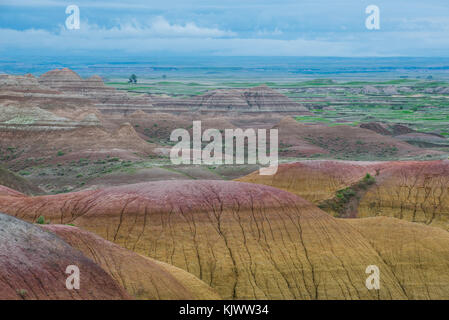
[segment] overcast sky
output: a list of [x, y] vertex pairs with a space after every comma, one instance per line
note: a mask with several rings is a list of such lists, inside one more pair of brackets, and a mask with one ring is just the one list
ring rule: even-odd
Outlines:
[[[449, 56], [449, 0], [338, 0], [233, 0], [209, 1], [197, 0], [131, 1], [127, 2], [115, 0], [103, 1], [0, 0], [0, 58], [8, 58], [17, 55], [94, 55], [98, 54], [131, 55], [180, 55], [279, 56]], [[64, 9], [72, 3], [80, 8], [80, 30], [67, 30], [65, 23], [67, 16]], [[365, 26], [366, 15], [365, 8], [372, 4], [380, 8], [380, 30], [368, 30]]]

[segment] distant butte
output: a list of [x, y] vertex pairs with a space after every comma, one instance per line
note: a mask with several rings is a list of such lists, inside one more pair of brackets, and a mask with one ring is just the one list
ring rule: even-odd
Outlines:
[[51, 70], [39, 77], [39, 83], [52, 88], [67, 92], [78, 93], [96, 101], [96, 107], [103, 112], [110, 113], [118, 112], [127, 114], [140, 110], [147, 112], [201, 112], [222, 114], [230, 112], [258, 114], [266, 112], [273, 112], [303, 114], [309, 114], [308, 109], [265, 85], [247, 89], [225, 89], [213, 90], [204, 94], [186, 99], [179, 99], [165, 96], [153, 95], [146, 95], [132, 96], [105, 86], [101, 78], [96, 75], [84, 80], [73, 71], [67, 68]]

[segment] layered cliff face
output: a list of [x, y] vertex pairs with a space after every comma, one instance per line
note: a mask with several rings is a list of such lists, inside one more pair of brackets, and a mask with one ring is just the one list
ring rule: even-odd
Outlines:
[[[16, 169], [22, 168], [27, 159], [39, 160], [41, 164], [63, 159], [56, 154], [65, 154], [68, 158], [93, 157], [103, 157], [106, 152], [111, 156], [132, 159], [139, 155], [154, 154], [153, 150], [156, 146], [148, 143], [141, 139], [132, 127], [123, 119], [117, 123], [113, 123], [106, 119], [102, 115], [95, 107], [94, 101], [74, 92], [58, 91], [66, 87], [55, 89], [38, 82], [33, 76], [14, 76], [0, 75], [0, 159]], [[96, 79], [83, 80], [71, 71], [63, 71], [63, 79], [72, 79], [71, 85], [77, 81], [96, 82], [101, 80]]]
[[[0, 214], [0, 257], [0, 300], [37, 299], [46, 299], [50, 300], [61, 299], [127, 299], [132, 298], [108, 274], [91, 260], [86, 257], [79, 251], [70, 246], [55, 235], [42, 230], [38, 227], [4, 214]], [[66, 286], [66, 279], [71, 274], [66, 274], [66, 268], [71, 265], [76, 265], [80, 271], [80, 290], [68, 290]]]
[[[436, 273], [434, 269], [420, 261], [420, 251], [410, 251], [410, 255], [399, 255], [395, 260], [384, 258], [376, 246], [380, 241], [377, 233], [366, 235], [344, 220], [333, 218], [310, 203], [290, 193], [266, 186], [235, 182], [199, 181], [184, 181], [180, 182], [157, 182], [53, 196], [33, 197], [18, 200], [14, 197], [2, 196], [0, 200], [0, 210], [32, 222], [42, 215], [54, 223], [72, 223], [136, 252], [180, 268], [196, 276], [218, 291], [221, 297], [228, 299], [392, 299], [449, 297], [449, 283], [445, 276]], [[449, 233], [440, 233], [437, 245], [427, 245], [427, 257], [434, 259], [436, 254], [447, 261], [449, 257]], [[382, 290], [368, 290], [365, 285], [367, 275], [365, 271], [368, 265], [376, 265], [381, 269]], [[383, 254], [388, 255], [391, 250], [402, 250], [393, 243]], [[408, 273], [422, 274], [422, 278], [407, 278]], [[429, 288], [439, 288], [430, 294]], [[417, 241], [411, 234], [409, 241]], [[418, 226], [428, 232], [427, 226]]]
[[297, 112], [300, 114], [309, 113], [308, 109], [301, 105], [291, 100], [287, 97], [266, 86], [257, 87], [246, 89], [240, 89], [214, 90], [202, 95], [195, 97], [192, 101], [193, 106], [197, 106], [201, 110], [233, 111], [252, 112], [261, 112], [265, 111], [274, 112]]
[[67, 90], [71, 90], [73, 88], [83, 88], [85, 85], [85, 81], [75, 72], [67, 68], [60, 69], [55, 69], [47, 72], [43, 74], [39, 77], [39, 82], [49, 87], [54, 87], [62, 90], [61, 91]]
[[109, 114], [113, 113], [128, 114], [141, 110], [148, 112], [170, 112], [177, 113], [194, 112], [215, 113], [224, 114], [231, 111], [238, 113], [293, 112], [300, 114], [309, 114], [308, 109], [274, 90], [266, 86], [262, 86], [248, 89], [237, 89], [213, 90], [205, 94], [185, 99], [172, 98], [167, 96], [150, 95], [131, 95], [106, 86], [100, 77], [94, 76], [88, 79], [83, 79], [70, 69], [64, 68], [50, 71], [40, 76], [38, 80], [40, 84], [63, 92], [79, 94], [94, 100], [97, 108], [103, 112]]
[[137, 159], [141, 156], [145, 156], [154, 153], [155, 144], [148, 143], [139, 137], [132, 126], [127, 122], [111, 133], [100, 127], [91, 127], [79, 128], [71, 130], [41, 130], [37, 131], [19, 130], [0, 130], [0, 154], [3, 160], [8, 162], [9, 167], [19, 170], [26, 166], [28, 159], [38, 160], [40, 164], [45, 163], [54, 163], [64, 161], [77, 161], [82, 158], [88, 158], [92, 159], [103, 158], [107, 155], [111, 157], [119, 157], [122, 159]]
[[152, 95], [153, 106], [161, 111], [163, 110], [175, 112], [194, 112], [207, 114], [212, 113], [226, 116], [230, 113], [235, 114], [263, 114], [268, 112], [273, 113], [285, 113], [308, 114], [310, 113], [307, 108], [291, 100], [284, 95], [266, 86], [261, 86], [257, 87], [244, 89], [222, 89], [212, 90], [200, 95], [184, 99], [173, 98], [166, 96], [160, 96]]
[[[81, 112], [76, 107], [72, 110], [47, 110], [48, 105], [42, 105], [26, 102], [22, 102], [7, 100], [0, 100], [0, 110], [2, 110], [0, 117], [0, 130], [5, 131], [9, 130], [42, 131], [71, 130], [84, 127], [97, 126], [101, 124], [94, 110], [85, 109]], [[64, 109], [68, 107], [61, 103], [60, 107]]]
[[103, 239], [96, 235], [72, 226], [60, 225], [41, 225], [42, 228], [57, 235], [74, 248], [79, 250], [102, 268], [121, 286], [131, 295], [135, 298], [149, 300], [184, 300], [207, 299], [220, 299], [219, 295], [211, 288], [194, 276], [181, 269], [175, 267], [138, 254]]
[[108, 113], [115, 112], [127, 114], [140, 109], [150, 109], [153, 107], [151, 97], [143, 95], [133, 96], [106, 86], [104, 84], [102, 79], [98, 76], [93, 76], [87, 79], [83, 79], [75, 72], [67, 68], [52, 70], [40, 76], [38, 80], [40, 84], [68, 93], [77, 94], [93, 100], [97, 109]]
[[[0, 75], [0, 121], [0, 130], [25, 130], [29, 131], [50, 130], [68, 130], [88, 126], [96, 126], [100, 124], [100, 120], [94, 117], [99, 115], [92, 101], [81, 95], [70, 93], [65, 93], [41, 84], [34, 76], [22, 76]], [[91, 113], [91, 117], [86, 117]]]

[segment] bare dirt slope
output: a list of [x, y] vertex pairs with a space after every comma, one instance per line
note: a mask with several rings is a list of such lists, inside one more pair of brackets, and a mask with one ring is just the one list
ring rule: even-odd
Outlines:
[[[109, 121], [96, 109], [95, 101], [76, 91], [62, 91], [65, 87], [52, 88], [46, 85], [53, 83], [42, 82], [31, 76], [18, 76], [0, 75], [0, 159], [16, 170], [23, 168], [27, 166], [63, 160], [60, 156], [64, 155], [69, 160], [84, 158], [93, 158], [104, 157], [105, 153], [111, 156], [117, 156], [123, 159], [131, 159], [154, 154], [154, 149], [157, 145], [147, 142], [139, 137], [135, 130], [124, 118], [114, 124]], [[64, 77], [73, 78], [79, 77], [67, 71]], [[93, 82], [87, 79], [87, 83]]]
[[[435, 287], [439, 298], [449, 298], [449, 284], [447, 279], [424, 265], [418, 255], [400, 255], [397, 260], [386, 260], [373, 245], [376, 241], [376, 234], [366, 236], [346, 221], [333, 218], [310, 203], [288, 192], [265, 186], [239, 182], [219, 181], [179, 181], [175, 182], [155, 182], [54, 196], [32, 197], [18, 200], [13, 197], [4, 196], [0, 198], [1, 210], [30, 221], [42, 215], [53, 222], [70, 223], [95, 233], [124, 247], [157, 260], [171, 264], [196, 276], [218, 291], [223, 298], [237, 299], [402, 299], [419, 297], [428, 298], [435, 297], [430, 292]], [[375, 264], [381, 269], [383, 291], [370, 291], [365, 287], [366, 267]], [[441, 249], [441, 243], [449, 249], [449, 233], [441, 233], [437, 244], [428, 246], [428, 259], [433, 259], [436, 254], [447, 260], [449, 253]], [[404, 274], [423, 274], [422, 278], [400, 277], [394, 273], [399, 267]], [[393, 244], [384, 252], [401, 249]], [[410, 237], [411, 244], [418, 239]]]
[[252, 173], [236, 180], [239, 181], [268, 185], [297, 194], [305, 199], [317, 204], [323, 201], [334, 197], [336, 191], [347, 187], [359, 181], [368, 173], [372, 175], [376, 175], [376, 168], [378, 171], [381, 165], [375, 162], [366, 162], [326, 160], [310, 160], [280, 165], [275, 175], [260, 175], [258, 171]]
[[381, 216], [388, 216], [439, 227], [449, 231], [449, 194], [447, 186], [449, 185], [449, 161], [445, 160], [443, 161], [425, 161], [395, 162], [391, 167], [384, 170], [379, 180], [362, 198], [358, 210], [358, 217]]
[[[345, 220], [359, 231], [371, 244], [394, 274], [408, 299], [441, 299], [446, 296], [448, 279], [449, 260], [448, 258], [449, 248], [447, 244], [449, 233], [439, 228], [434, 228], [389, 217], [375, 217], [360, 219], [349, 219]], [[422, 286], [426, 287], [425, 292], [417, 288]], [[410, 267], [413, 265], [421, 267]]]
[[202, 281], [185, 271], [125, 249], [119, 246], [91, 233], [72, 226], [60, 225], [43, 225], [42, 228], [56, 234], [63, 239], [69, 244], [82, 252], [100, 266], [109, 274], [129, 293], [134, 297], [139, 299], [158, 300], [183, 300], [206, 299], [220, 299], [219, 295]]
[[274, 128], [279, 130], [279, 142], [281, 155], [288, 156], [310, 156], [314, 154], [320, 154], [335, 158], [352, 159], [384, 160], [390, 158], [412, 157], [421, 155], [434, 154], [438, 154], [439, 151], [425, 150], [396, 139], [392, 137], [379, 134], [371, 130], [343, 125], [335, 126], [330, 126], [318, 124], [314, 125], [308, 125], [300, 123], [290, 117], [284, 117]]
[[[0, 214], [0, 274], [0, 299], [12, 300], [19, 299], [43, 299], [47, 300], [64, 299], [127, 299], [131, 297], [117, 284], [113, 278], [91, 260], [86, 257], [79, 251], [73, 248], [53, 234], [42, 230], [38, 227], [10, 216]], [[66, 285], [66, 280], [69, 275], [65, 274], [68, 265], [76, 265], [80, 268], [81, 281], [79, 290], [67, 290]]]
[[19, 192], [13, 189], [3, 186], [0, 185], [0, 195], [3, 196], [12, 196], [23, 197], [26, 195], [24, 194]]
[[32, 131], [0, 130], [0, 149], [3, 149], [6, 154], [11, 156], [6, 160], [10, 167], [17, 170], [26, 167], [30, 164], [29, 159], [33, 160], [31, 164], [55, 163], [63, 161], [77, 161], [82, 158], [96, 159], [105, 158], [107, 154], [111, 157], [116, 157], [133, 160], [148, 155], [154, 154], [155, 145], [146, 142], [139, 137], [131, 125], [125, 123], [119, 129], [112, 133], [110, 133], [99, 127], [88, 127], [65, 131]]
[[388, 216], [439, 227], [449, 231], [449, 195], [447, 187], [449, 183], [449, 161], [445, 160], [429, 161], [398, 161], [376, 162], [356, 162], [323, 160], [325, 161], [303, 161], [295, 163], [280, 165], [276, 174], [272, 176], [260, 176], [257, 171], [239, 179], [239, 181], [258, 183], [275, 187], [292, 192], [318, 204], [322, 204], [324, 200], [336, 199], [339, 191], [352, 187], [364, 179], [367, 173], [372, 176], [373, 184], [367, 185], [364, 191], [351, 196], [356, 198], [356, 217]]
[[448, 145], [447, 139], [443, 136], [439, 134], [435, 133], [419, 132], [401, 124], [387, 124], [376, 122], [362, 123], [359, 127], [371, 130], [380, 134], [385, 135], [394, 136], [396, 139], [407, 142], [407, 143], [421, 147], [447, 147]]
[[0, 165], [0, 185], [3, 186], [8, 187], [17, 191], [31, 195], [35, 195], [44, 193], [39, 188], [28, 181], [24, 178], [19, 176], [4, 168]]

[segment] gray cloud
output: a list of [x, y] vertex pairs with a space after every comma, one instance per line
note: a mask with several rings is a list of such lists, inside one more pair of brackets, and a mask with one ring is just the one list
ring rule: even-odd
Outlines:
[[[146, 54], [162, 52], [178, 55], [187, 54], [197, 55], [210, 54], [218, 55], [341, 56], [448, 56], [449, 42], [447, 35], [449, 28], [448, 9], [444, 1], [429, 0], [424, 3], [413, 0], [376, 1], [381, 9], [381, 31], [367, 31], [364, 26], [365, 14], [364, 9], [371, 1], [344, 0], [337, 3], [326, 0], [285, 0], [275, 3], [267, 0], [253, 1], [238, 0], [218, 1], [194, 0], [188, 3], [180, 0], [152, 1], [134, 1], [129, 5], [120, 1], [94, 2], [79, 0], [82, 20], [80, 30], [66, 30], [62, 25], [66, 16], [63, 11], [66, 1], [44, 0], [39, 1], [16, 0], [13, 5], [26, 8], [23, 15], [20, 10], [9, 8], [7, 23], [0, 24], [0, 51], [4, 57], [30, 53], [50, 54], [70, 51], [94, 55], [99, 51], [107, 51]], [[22, 16], [33, 14], [32, 8], [37, 6], [58, 7], [48, 11], [43, 10], [31, 19], [18, 22]], [[18, 12], [16, 20], [13, 12]]]

